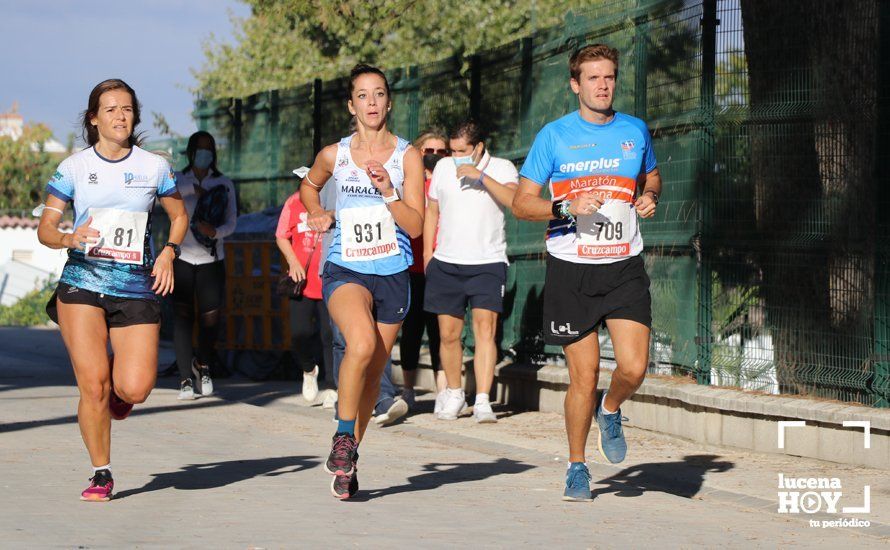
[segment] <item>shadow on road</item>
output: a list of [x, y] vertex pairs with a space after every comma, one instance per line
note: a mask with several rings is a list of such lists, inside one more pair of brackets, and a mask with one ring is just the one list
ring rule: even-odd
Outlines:
[[316, 467], [322, 461], [318, 457], [306, 456], [287, 456], [274, 458], [239, 460], [188, 465], [174, 472], [152, 474], [155, 478], [142, 487], [119, 492], [114, 496], [116, 500], [139, 494], [171, 488], [181, 490], [196, 490], [217, 488], [261, 476], [273, 477], [298, 472]]
[[637, 497], [649, 492], [662, 492], [686, 498], [692, 498], [701, 490], [706, 473], [725, 472], [734, 467], [734, 463], [726, 461], [718, 461], [719, 455], [689, 455], [684, 457], [683, 461], [641, 464], [629, 467], [614, 475], [596, 482], [597, 485], [606, 485], [592, 491], [593, 498], [610, 493], [620, 497]]
[[[203, 401], [195, 403], [169, 405], [150, 407], [135, 406], [131, 418], [143, 415], [208, 408], [231, 405], [235, 403], [216, 399], [211, 401]], [[0, 433], [14, 432], [43, 427], [60, 425], [77, 422], [77, 415], [68, 415], [66, 416], [44, 419], [5, 423], [0, 424]], [[72, 408], [77, 408], [75, 404]]]
[[505, 458], [501, 458], [495, 462], [475, 463], [431, 463], [423, 466], [424, 473], [408, 478], [407, 483], [392, 487], [359, 492], [355, 497], [344, 502], [360, 502], [397, 494], [431, 490], [447, 485], [484, 480], [501, 475], [519, 474], [536, 467], [532, 465]]

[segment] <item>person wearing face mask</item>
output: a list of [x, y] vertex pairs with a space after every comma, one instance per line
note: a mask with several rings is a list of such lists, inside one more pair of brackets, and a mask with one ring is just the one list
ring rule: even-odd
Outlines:
[[[235, 230], [237, 215], [236, 197], [233, 183], [218, 170], [215, 140], [207, 131], [198, 131], [190, 136], [186, 150], [188, 163], [184, 169], [176, 174], [177, 188], [182, 196], [190, 221], [190, 228], [182, 243], [180, 257], [173, 263], [177, 283], [173, 293], [174, 309], [174, 348], [181, 381], [179, 400], [192, 400], [198, 395], [207, 396], [213, 394], [212, 369], [218, 374], [222, 368], [215, 350], [224, 299], [225, 268], [223, 240]], [[196, 302], [199, 330], [197, 351], [193, 347], [193, 332]]]
[[424, 260], [426, 268], [425, 311], [437, 314], [440, 332], [440, 355], [448, 386], [437, 396], [435, 410], [438, 419], [455, 420], [467, 403], [461, 383], [462, 350], [461, 339], [467, 305], [471, 308], [475, 343], [474, 368], [477, 392], [472, 414], [478, 423], [493, 423], [497, 421], [489, 400], [497, 356], [496, 334], [498, 315], [502, 312], [507, 270], [506, 240], [504, 209], [510, 207], [518, 182], [518, 171], [509, 160], [491, 156], [485, 146], [480, 125], [474, 121], [465, 121], [453, 130], [448, 143], [453, 156], [436, 164], [430, 184], [424, 231]]
[[[402, 325], [400, 341], [400, 359], [404, 380], [403, 399], [410, 407], [414, 406], [415, 396], [414, 391], [422, 337], [426, 329], [432, 365], [436, 378], [437, 393], [443, 391], [446, 385], [444, 372], [440, 369], [438, 323], [436, 315], [423, 311], [423, 300], [425, 289], [425, 280], [423, 258], [423, 236], [411, 240], [414, 262], [409, 269], [411, 285], [411, 302], [408, 313]], [[425, 195], [427, 197], [433, 170], [440, 160], [451, 155], [444, 130], [437, 128], [431, 128], [421, 132], [412, 145], [423, 154], [425, 185]]]

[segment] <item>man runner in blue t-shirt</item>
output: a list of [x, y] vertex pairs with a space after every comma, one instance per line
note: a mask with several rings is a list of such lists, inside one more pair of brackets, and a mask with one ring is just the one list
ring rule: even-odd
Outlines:
[[[586, 439], [595, 413], [599, 431], [599, 450], [610, 463], [623, 462], [626, 452], [620, 407], [641, 385], [647, 369], [651, 319], [650, 283], [640, 256], [643, 247], [637, 218], [653, 217], [661, 190], [661, 182], [648, 130], [643, 121], [612, 109], [618, 67], [618, 51], [603, 44], [585, 46], [570, 56], [570, 86], [579, 99], [579, 110], [550, 123], [538, 133], [520, 174], [520, 184], [511, 208], [519, 219], [550, 221], [545, 239], [548, 253], [544, 292], [544, 341], [563, 346], [571, 381], [564, 404], [570, 452], [564, 500], [591, 501], [590, 475], [585, 462]], [[595, 400], [599, 368], [598, 329], [605, 323], [614, 347], [617, 365], [609, 389], [598, 404]], [[540, 197], [543, 186], [549, 184], [552, 201]]]

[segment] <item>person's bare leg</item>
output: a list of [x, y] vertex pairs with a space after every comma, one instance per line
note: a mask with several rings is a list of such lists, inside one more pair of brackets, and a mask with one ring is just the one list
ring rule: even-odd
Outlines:
[[463, 317], [448, 315], [438, 315], [440, 334], [440, 359], [442, 369], [445, 373], [447, 388], [458, 389], [462, 388], [462, 360], [463, 360], [461, 339], [464, 323]]
[[388, 324], [376, 322], [375, 327], [377, 338], [377, 346], [365, 377], [365, 382], [360, 403], [356, 426], [356, 440], [361, 441], [369, 422], [372, 418], [380, 389], [380, 380], [385, 369], [385, 365], [390, 356], [401, 325], [401, 323], [395, 324]]
[[569, 444], [569, 462], [586, 462], [585, 452], [587, 439], [591, 424], [596, 401], [596, 392], [599, 370], [599, 352], [598, 333], [593, 331], [582, 339], [563, 347], [568, 366], [570, 381], [564, 404], [566, 430]]
[[492, 311], [478, 308], [473, 308], [472, 313], [475, 346], [474, 355], [474, 371], [476, 383], [476, 393], [490, 394], [494, 376], [494, 369], [497, 359], [497, 347], [495, 342], [498, 314]]
[[108, 334], [104, 312], [101, 308], [80, 304], [67, 304], [57, 301], [59, 324], [63, 340], [70, 356], [77, 382], [80, 397], [78, 405], [78, 422], [83, 440], [94, 468], [110, 464], [111, 436], [111, 418], [109, 408], [109, 399], [111, 382], [110, 369], [107, 351]]
[[606, 321], [615, 352], [617, 367], [612, 375], [610, 387], [604, 401], [605, 408], [609, 411], [617, 411], [621, 404], [632, 396], [640, 386], [645, 378], [649, 356], [650, 329], [644, 325], [635, 321], [620, 319], [611, 319]]
[[378, 337], [372, 313], [373, 300], [369, 291], [360, 285], [349, 283], [338, 287], [328, 300], [329, 313], [341, 332], [346, 344], [345, 354], [340, 366], [338, 381], [338, 417], [345, 421], [357, 420], [368, 375], [379, 384], [380, 373], [375, 374], [369, 371], [369, 367], [374, 359]]
[[156, 382], [160, 323], [131, 325], [126, 327], [113, 328], [109, 331], [114, 358], [113, 379], [114, 392], [120, 399], [128, 403], [137, 404], [145, 401], [153, 389]]

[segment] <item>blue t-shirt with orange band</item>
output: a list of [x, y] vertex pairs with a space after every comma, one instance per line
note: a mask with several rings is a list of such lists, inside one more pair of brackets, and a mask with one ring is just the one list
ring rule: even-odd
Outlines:
[[547, 229], [546, 244], [549, 253], [560, 259], [577, 263], [605, 264], [623, 260], [641, 253], [643, 246], [634, 205], [638, 178], [656, 169], [656, 161], [648, 129], [642, 120], [619, 112], [607, 124], [596, 124], [587, 121], [576, 111], [546, 125], [537, 135], [520, 173], [521, 176], [541, 185], [549, 184], [552, 200], [571, 199], [581, 192], [593, 192], [605, 201], [603, 206], [595, 213], [578, 217], [575, 222], [568, 220], [551, 220]]

